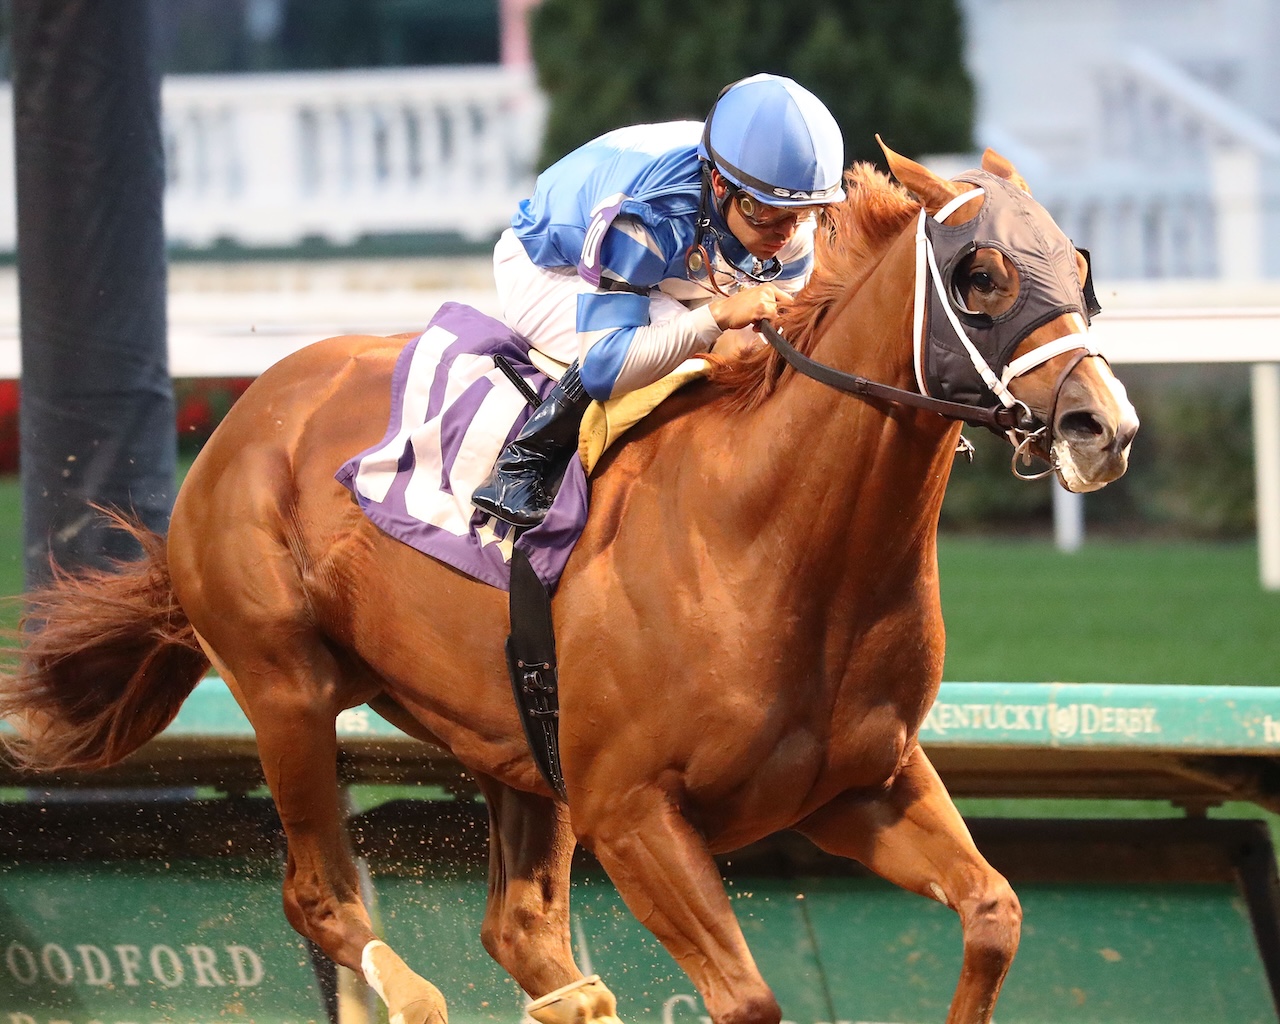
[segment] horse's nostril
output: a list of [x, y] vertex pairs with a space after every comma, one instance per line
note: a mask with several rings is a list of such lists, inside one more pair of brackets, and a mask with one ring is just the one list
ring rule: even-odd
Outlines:
[[1058, 419], [1057, 430], [1058, 435], [1072, 441], [1088, 441], [1096, 439], [1106, 433], [1105, 427], [1092, 413], [1081, 411], [1074, 411], [1065, 414]]

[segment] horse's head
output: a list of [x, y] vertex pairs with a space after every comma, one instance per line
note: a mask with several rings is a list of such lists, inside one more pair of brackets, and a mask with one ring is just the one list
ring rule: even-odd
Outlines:
[[919, 389], [926, 394], [972, 406], [1002, 406], [1018, 414], [1018, 425], [1007, 433], [1021, 457], [1031, 451], [1047, 460], [1067, 489], [1080, 492], [1096, 490], [1123, 474], [1139, 420], [1124, 388], [1088, 337], [1089, 318], [1099, 311], [1094, 297], [1087, 256], [1075, 248], [1044, 209], [1032, 199], [1025, 182], [1007, 159], [987, 149], [982, 168], [947, 181], [881, 143], [894, 176], [924, 204], [917, 230], [915, 370]]

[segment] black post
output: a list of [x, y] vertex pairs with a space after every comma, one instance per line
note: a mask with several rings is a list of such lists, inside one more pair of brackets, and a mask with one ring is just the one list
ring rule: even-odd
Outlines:
[[1276, 854], [1267, 825], [1262, 821], [1239, 822], [1242, 835], [1238, 839], [1233, 852], [1240, 888], [1244, 894], [1256, 943], [1268, 982], [1274, 1006], [1280, 1017], [1280, 876], [1277, 872]]
[[153, 0], [23, 0], [11, 6], [22, 374], [20, 429], [26, 576], [28, 587], [49, 578], [49, 556], [64, 568], [99, 567], [139, 553], [131, 540], [106, 528], [91, 503], [133, 512], [152, 529], [165, 530], [172, 501], [177, 442], [166, 346], [166, 270], [163, 222], [164, 159], [160, 123], [160, 81]]

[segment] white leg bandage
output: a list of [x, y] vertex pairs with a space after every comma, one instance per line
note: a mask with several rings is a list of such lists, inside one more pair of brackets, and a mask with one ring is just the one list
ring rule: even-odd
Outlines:
[[592, 975], [561, 987], [529, 1003], [526, 1009], [532, 1011], [550, 1005], [566, 995], [599, 981], [599, 975]]
[[384, 985], [373, 959], [373, 953], [379, 947], [385, 948], [390, 952], [390, 948], [383, 942], [379, 940], [372, 940], [364, 948], [361, 959], [361, 965], [366, 983], [378, 994], [385, 1004], [387, 1000]]

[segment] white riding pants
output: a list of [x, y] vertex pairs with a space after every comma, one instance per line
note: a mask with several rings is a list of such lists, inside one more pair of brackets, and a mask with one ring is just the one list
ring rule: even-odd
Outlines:
[[[528, 340], [539, 352], [564, 365], [585, 356], [589, 345], [585, 346], [577, 328], [578, 294], [595, 292], [594, 287], [580, 277], [574, 267], [552, 268], [540, 267], [531, 260], [522, 244], [511, 229], [507, 229], [497, 241], [494, 252], [494, 274], [502, 320]], [[657, 325], [689, 311], [679, 301], [654, 288], [650, 293], [650, 324]]]

